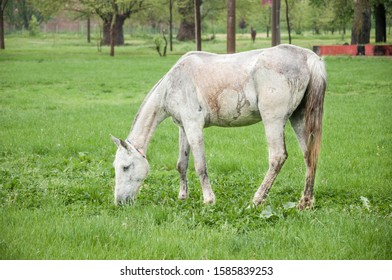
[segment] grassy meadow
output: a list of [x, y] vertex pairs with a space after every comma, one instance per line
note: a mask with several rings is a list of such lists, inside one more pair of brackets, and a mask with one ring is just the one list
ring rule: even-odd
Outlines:
[[[98, 52], [94, 44], [88, 45], [77, 35], [33, 37], [7, 36], [6, 49], [0, 52], [0, 259], [340, 259], [392, 259], [392, 59], [379, 57], [327, 57], [328, 87], [325, 102], [323, 141], [316, 179], [315, 196], [316, 202], [314, 210], [298, 211], [295, 207], [303, 189], [305, 168], [298, 144], [289, 124], [286, 129], [286, 141], [289, 157], [271, 190], [266, 204], [257, 208], [250, 207], [251, 200], [267, 169], [267, 150], [262, 124], [239, 128], [226, 129], [213, 127], [205, 130], [206, 153], [210, 179], [218, 201], [214, 206], [203, 206], [200, 185], [191, 162], [189, 175], [190, 197], [187, 201], [178, 201], [179, 177], [176, 170], [178, 129], [169, 118], [159, 126], [149, 146], [150, 173], [133, 207], [114, 207], [113, 202], [114, 171], [112, 165], [116, 148], [110, 139], [110, 134], [123, 138], [127, 135], [135, 115], [145, 95], [183, 53], [194, 48], [191, 43], [177, 43], [167, 57], [158, 57], [151, 38], [129, 39], [127, 46], [116, 48], [116, 57], [109, 57], [107, 47]], [[239, 37], [237, 51], [270, 46], [267, 39], [252, 44], [249, 39]], [[314, 43], [336, 43], [339, 39], [318, 37], [293, 40], [297, 44], [308, 48]], [[206, 51], [225, 52], [225, 41], [219, 39], [202, 43]]]

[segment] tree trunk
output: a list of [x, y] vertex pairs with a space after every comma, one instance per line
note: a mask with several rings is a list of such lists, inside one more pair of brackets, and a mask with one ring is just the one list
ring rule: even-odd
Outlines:
[[177, 5], [178, 11], [181, 17], [181, 21], [179, 30], [177, 34], [177, 40], [181, 41], [194, 40], [195, 38], [195, 6], [194, 8], [195, 1], [193, 0], [177, 0]]
[[272, 46], [274, 46], [279, 45], [281, 41], [280, 34], [280, 0], [272, 0], [272, 25], [271, 29], [272, 33]]
[[91, 41], [91, 23], [90, 14], [88, 14], [87, 21], [87, 43], [90, 43]]
[[376, 43], [381, 42], [385, 43], [386, 41], [386, 12], [384, 4], [378, 4], [374, 7], [375, 13], [375, 23], [376, 35], [375, 39]]
[[[126, 17], [125, 17], [121, 15], [117, 15], [115, 18], [113, 25], [114, 39], [114, 44], [115, 46], [124, 45], [123, 25], [125, 21]], [[102, 45], [110, 45], [111, 41], [111, 33], [112, 17], [111, 17], [107, 19], [104, 19], [103, 28], [103, 34]]]
[[177, 40], [181, 41], [194, 40], [195, 36], [195, 23], [192, 21], [190, 21], [185, 19], [180, 23], [180, 27], [178, 33], [176, 37]]
[[116, 34], [115, 25], [117, 17], [117, 14], [114, 14], [112, 20], [110, 28], [110, 56], [114, 56], [115, 48], [115, 44]]
[[354, 17], [352, 31], [351, 40], [351, 44], [366, 44], [370, 43], [371, 18], [371, 11], [370, 0], [356, 0], [354, 7]]
[[4, 35], [5, 37], [4, 26], [4, 11], [7, 4], [7, 0], [0, 2], [0, 49], [5, 49], [5, 40]]
[[5, 49], [4, 26], [4, 11], [1, 7], [0, 9], [0, 49]]
[[173, 20], [173, 0], [170, 0], [169, 11], [170, 15], [169, 20], [169, 33], [170, 47], [170, 51], [173, 51]]
[[197, 51], [201, 51], [202, 46], [201, 43], [201, 17], [200, 10], [201, 0], [194, 0], [195, 19], [195, 33], [196, 49]]
[[291, 29], [289, 17], [289, 7], [288, 0], [285, 0], [286, 8], [286, 17], [287, 27], [289, 40], [289, 44], [291, 44]]
[[228, 0], [227, 3], [227, 53], [235, 53], [236, 49], [236, 36], [235, 38], [236, 32], [236, 20], [235, 13], [236, 11], [235, 0]]

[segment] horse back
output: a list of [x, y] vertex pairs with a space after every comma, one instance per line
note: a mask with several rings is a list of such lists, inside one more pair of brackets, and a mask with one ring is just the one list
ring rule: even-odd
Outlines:
[[175, 98], [181, 106], [180, 110], [188, 111], [197, 110], [202, 111], [204, 115], [205, 126], [215, 125], [220, 126], [240, 126], [253, 124], [261, 120], [260, 104], [265, 97], [267, 91], [279, 87], [282, 80], [286, 81], [290, 87], [297, 87], [296, 91], [301, 90], [308, 81], [306, 63], [306, 53], [303, 49], [284, 45], [273, 48], [251, 51], [227, 55], [220, 55], [203, 52], [191, 52], [183, 56], [171, 71], [172, 83], [171, 88], [175, 89], [171, 98]]

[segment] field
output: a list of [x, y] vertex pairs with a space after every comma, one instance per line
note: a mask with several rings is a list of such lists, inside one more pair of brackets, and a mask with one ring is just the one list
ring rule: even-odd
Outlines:
[[[392, 259], [392, 62], [390, 58], [372, 57], [327, 57], [328, 87], [326, 95], [322, 149], [318, 167], [315, 192], [316, 203], [314, 210], [298, 211], [295, 207], [303, 189], [305, 167], [300, 150], [290, 125], [286, 129], [286, 141], [289, 157], [271, 190], [266, 205], [256, 208], [250, 206], [253, 195], [261, 182], [267, 167], [267, 150], [262, 124], [233, 129], [209, 128], [205, 130], [207, 164], [217, 203], [211, 207], [203, 205], [199, 182], [191, 163], [189, 175], [190, 197], [187, 201], [178, 201], [179, 177], [176, 170], [178, 129], [169, 118], [159, 126], [150, 144], [148, 155], [151, 171], [133, 207], [114, 207], [113, 202], [114, 171], [112, 165], [116, 148], [110, 139], [110, 134], [123, 138], [127, 135], [137, 110], [148, 91], [185, 51], [193, 49], [193, 44], [183, 43], [175, 46], [175, 53], [160, 58], [147, 39], [130, 40], [128, 46], [117, 48], [115, 58], [109, 57], [107, 48], [98, 53], [96, 46], [87, 46], [80, 37], [67, 36], [34, 38], [11, 35], [6, 42], [7, 49], [0, 53], [0, 259], [388, 259]], [[218, 52], [225, 52], [224, 40], [204, 42], [203, 49]], [[238, 51], [258, 47], [244, 39], [238, 41]], [[296, 40], [299, 45], [310, 47], [314, 40]], [[270, 45], [266, 40], [259, 43], [258, 48]], [[326, 43], [335, 42], [333, 38], [325, 38]], [[323, 42], [323, 38], [317, 38], [317, 43]]]

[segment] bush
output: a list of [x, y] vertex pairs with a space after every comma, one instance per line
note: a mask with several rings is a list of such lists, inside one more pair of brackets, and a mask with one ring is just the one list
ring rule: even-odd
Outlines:
[[37, 36], [40, 32], [40, 26], [37, 19], [33, 14], [29, 23], [29, 34], [32, 36]]

